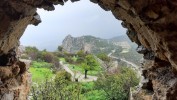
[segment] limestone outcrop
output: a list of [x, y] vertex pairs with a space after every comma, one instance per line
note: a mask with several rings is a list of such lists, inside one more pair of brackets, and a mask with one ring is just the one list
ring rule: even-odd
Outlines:
[[[127, 34], [132, 41], [143, 47], [145, 51], [139, 52], [143, 53], [146, 60], [143, 67], [143, 74], [145, 78], [149, 80], [147, 84], [143, 86], [143, 89], [151, 92], [151, 98], [155, 100], [177, 100], [177, 75], [176, 77], [177, 69], [177, 41], [176, 43], [177, 35], [177, 0], [90, 0], [91, 2], [96, 3], [102, 8], [107, 11], [112, 11], [113, 15], [119, 20], [122, 20], [122, 26], [128, 28]], [[5, 0], [1, 0], [0, 3], [0, 69], [1, 73], [0, 77], [2, 82], [2, 86], [4, 86], [0, 88], [0, 96], [1, 100], [6, 100], [7, 96], [10, 100], [15, 99], [19, 99], [24, 100], [26, 94], [23, 94], [24, 98], [22, 99], [21, 93], [27, 89], [17, 87], [28, 87], [26, 80], [21, 76], [25, 76], [26, 71], [24, 66], [18, 64], [18, 58], [14, 58], [13, 48], [17, 46], [19, 38], [20, 38], [29, 24], [38, 25], [41, 21], [39, 16], [36, 12], [36, 8], [42, 8], [49, 11], [54, 10], [54, 5], [58, 4], [63, 5], [67, 0]], [[11, 80], [13, 84], [9, 86], [6, 85]], [[73, 2], [78, 0], [70, 0]], [[142, 94], [146, 94], [141, 91], [140, 92]], [[145, 100], [148, 98], [140, 98]], [[141, 97], [146, 97], [145, 95]]]
[[[6, 54], [4, 54], [0, 56], [1, 60], [0, 71], [0, 100], [26, 100], [27, 98], [27, 96], [30, 90], [31, 78], [30, 79], [31, 75], [28, 73], [27, 69], [28, 70], [30, 64], [28, 64], [28, 65], [21, 61], [16, 58], [16, 54], [15, 51], [10, 51]], [[3, 62], [4, 61], [6, 62]], [[5, 64], [7, 65], [4, 65]]]
[[[88, 35], [83, 36], [79, 37], [72, 37], [71, 35], [67, 35], [69, 36], [66, 36], [62, 43], [62, 45], [61, 45], [63, 49], [63, 51], [71, 53], [76, 53], [81, 50], [85, 51], [83, 52], [91, 53], [96, 55], [100, 53], [101, 52], [108, 54], [109, 53], [113, 50], [117, 53], [121, 52], [123, 49], [127, 49], [129, 50], [131, 48], [127, 41], [125, 40], [123, 40], [123, 42], [117, 42], [118, 41], [122, 41], [120, 40], [119, 39], [119, 37], [116, 37], [114, 38], [118, 40], [116, 41], [114, 39], [104, 39]], [[125, 36], [120, 36], [123, 37]], [[121, 45], [123, 44], [124, 46]]]

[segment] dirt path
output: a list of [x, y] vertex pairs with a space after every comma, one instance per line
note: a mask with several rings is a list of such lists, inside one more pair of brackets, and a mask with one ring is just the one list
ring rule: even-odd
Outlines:
[[85, 75], [78, 71], [77, 72], [73, 72], [68, 66], [67, 64], [63, 64], [63, 63], [61, 60], [60, 63], [65, 71], [66, 71], [72, 75], [72, 79], [74, 82], [76, 78], [77, 78], [79, 82], [87, 82], [96, 81], [98, 77], [97, 76], [93, 76], [87, 75], [88, 78], [87, 79], [83, 78], [85, 77]]

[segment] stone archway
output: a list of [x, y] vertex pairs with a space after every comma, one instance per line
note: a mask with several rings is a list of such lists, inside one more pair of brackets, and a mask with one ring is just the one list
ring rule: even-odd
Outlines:
[[[146, 59], [143, 69], [143, 74], [145, 78], [149, 79], [152, 84], [150, 86], [144, 86], [144, 89], [148, 90], [148, 87], [153, 87], [153, 93], [149, 96], [153, 99], [163, 99], [172, 100], [177, 99], [176, 92], [177, 94], [177, 79], [176, 75], [177, 69], [177, 41], [176, 43], [177, 35], [177, 2], [174, 0], [145, 0], [147, 1], [139, 0], [90, 0], [91, 2], [96, 3], [102, 8], [107, 11], [110, 10], [117, 19], [123, 21], [122, 26], [128, 28], [127, 34], [131, 40], [139, 45], [138, 52], [144, 54], [144, 58]], [[0, 86], [0, 97], [2, 100], [9, 99], [18, 99], [25, 100], [29, 89], [27, 79], [27, 73], [26, 68], [23, 62], [18, 61], [15, 54], [15, 48], [18, 44], [18, 41], [29, 24], [37, 25], [41, 22], [39, 16], [36, 12], [36, 8], [42, 8], [49, 11], [54, 10], [54, 5], [58, 4], [63, 5], [65, 0], [5, 0], [1, 0], [0, 3], [0, 79], [1, 77]], [[70, 0], [73, 2], [78, 0]]]

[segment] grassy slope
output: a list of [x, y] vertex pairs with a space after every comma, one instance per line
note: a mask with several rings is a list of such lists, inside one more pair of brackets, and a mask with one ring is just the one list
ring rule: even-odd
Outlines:
[[51, 65], [49, 63], [43, 62], [38, 62], [34, 61], [31, 66], [30, 69], [31, 74], [32, 72], [32, 81], [36, 83], [38, 83], [42, 82], [46, 80], [46, 78], [50, 78], [49, 79], [53, 77], [54, 75], [50, 69]]
[[32, 67], [31, 66], [30, 71], [32, 74], [32, 81], [35, 82], [39, 83], [45, 81], [46, 78], [50, 78], [49, 79], [54, 75], [50, 69], [46, 68], [36, 68]]
[[104, 93], [106, 93], [104, 91], [100, 90], [98, 90], [94, 89], [94, 82], [90, 82], [86, 83], [82, 83], [82, 95], [84, 100], [106, 100]]

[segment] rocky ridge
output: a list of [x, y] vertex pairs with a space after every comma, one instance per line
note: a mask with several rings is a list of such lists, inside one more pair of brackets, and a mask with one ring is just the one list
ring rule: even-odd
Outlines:
[[[138, 49], [144, 56], [145, 60], [143, 66], [143, 74], [146, 79], [149, 80], [148, 83], [144, 83], [143, 89], [151, 92], [148, 98], [155, 100], [177, 100], [177, 78], [176, 74], [177, 70], [177, 41], [176, 43], [177, 35], [177, 12], [177, 0], [89, 0], [92, 2], [97, 4], [106, 11], [112, 11], [113, 15], [119, 20], [123, 20], [122, 26], [128, 28], [127, 34], [132, 41], [143, 47], [142, 51]], [[18, 58], [14, 57], [14, 47], [18, 45], [18, 41], [24, 32], [27, 26], [30, 24], [36, 25], [41, 22], [40, 18], [36, 11], [37, 8], [42, 8], [49, 11], [54, 10], [54, 5], [58, 4], [63, 5], [67, 0], [5, 0], [1, 0], [0, 3], [0, 62], [1, 77], [3, 87], [0, 88], [0, 100], [25, 100], [26, 94], [20, 95], [23, 91], [27, 90], [28, 86], [26, 81], [21, 81], [28, 78], [24, 75], [27, 71], [24, 65], [18, 65]], [[17, 83], [19, 85], [13, 84], [8, 87], [8, 84], [6, 84], [11, 79], [15, 79], [13, 83]], [[137, 96], [136, 100], [141, 99], [147, 100], [145, 92], [141, 97]], [[19, 68], [23, 73], [18, 73]], [[20, 88], [21, 86], [25, 86], [25, 88]], [[70, 0], [73, 2], [78, 0]], [[12, 71], [16, 69], [18, 71]], [[23, 75], [26, 78], [22, 78]]]
[[[124, 43], [122, 42], [116, 42], [111, 40], [113, 39], [103, 39], [92, 36], [87, 36], [75, 37], [70, 36], [72, 35], [67, 35], [69, 36], [66, 36], [62, 43], [62, 46], [64, 50], [70, 53], [76, 53], [81, 50], [83, 50], [83, 51], [95, 54], [97, 54], [101, 52], [103, 52], [107, 54], [110, 53], [111, 50], [117, 50], [117, 52], [121, 52], [122, 51], [122, 47], [125, 47], [120, 44], [117, 43]], [[129, 46], [128, 42], [127, 45]], [[126, 42], [125, 40], [124, 42]]]

